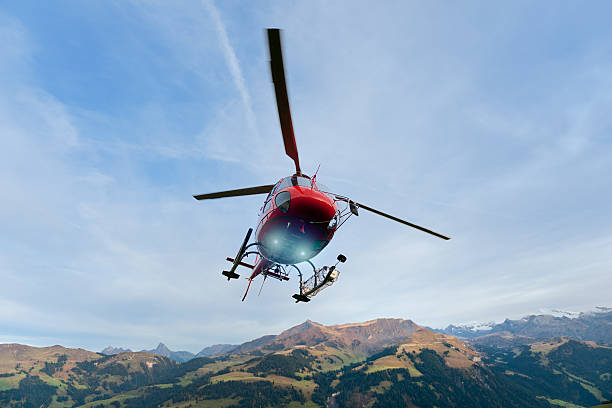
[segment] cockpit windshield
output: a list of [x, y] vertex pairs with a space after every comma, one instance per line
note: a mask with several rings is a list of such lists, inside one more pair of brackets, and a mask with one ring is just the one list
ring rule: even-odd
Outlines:
[[277, 191], [293, 186], [299, 186], [301, 187], [312, 188], [312, 183], [310, 178], [299, 176], [290, 176], [292, 177], [287, 177], [281, 180], [278, 185], [274, 190]]

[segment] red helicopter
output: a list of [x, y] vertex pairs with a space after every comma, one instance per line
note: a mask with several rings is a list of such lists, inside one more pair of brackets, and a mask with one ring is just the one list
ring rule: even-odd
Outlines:
[[[339, 272], [336, 268], [339, 262], [346, 262], [346, 256], [339, 254], [335, 265], [316, 268], [310, 260], [322, 251], [328, 244], [340, 226], [352, 215], [358, 215], [358, 209], [363, 209], [420, 230], [446, 240], [450, 238], [420, 226], [398, 218], [352, 200], [347, 197], [326, 191], [318, 186], [315, 175], [310, 177], [302, 173], [293, 129], [286, 84], [279, 29], [267, 29], [270, 57], [270, 64], [282, 134], [286, 153], [295, 162], [296, 172], [291, 176], [283, 178], [275, 184], [231, 190], [193, 196], [198, 200], [259, 194], [268, 194], [261, 209], [254, 242], [249, 244], [253, 229], [249, 229], [235, 258], [226, 258], [232, 265], [229, 271], [221, 272], [228, 280], [240, 277], [235, 271], [239, 265], [252, 270], [247, 288], [242, 301], [246, 298], [251, 283], [257, 275], [275, 278], [282, 281], [289, 280], [289, 269], [296, 269], [300, 279], [299, 293], [292, 295], [296, 302], [307, 302], [320, 291], [334, 283], [338, 278]], [[307, 263], [312, 267], [313, 275], [304, 282], [302, 271], [297, 267], [301, 263]], [[255, 255], [255, 262], [251, 264], [243, 261], [250, 255]]]

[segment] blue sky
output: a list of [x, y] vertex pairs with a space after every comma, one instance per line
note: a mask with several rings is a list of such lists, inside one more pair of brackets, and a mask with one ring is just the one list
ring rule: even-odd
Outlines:
[[[0, 5], [0, 189], [0, 341], [41, 345], [60, 344], [98, 350], [109, 344], [141, 350], [162, 341], [172, 348], [197, 351], [208, 344], [243, 341], [282, 330], [308, 319], [330, 324], [397, 316], [435, 327], [473, 320], [498, 320], [555, 308], [577, 310], [610, 305], [612, 237], [612, 117], [612, 33], [607, 20], [611, 6], [606, 2], [507, 3], [473, 2], [264, 2], [60, 1], [47, 6], [36, 2], [11, 2]], [[289, 91], [302, 168], [311, 174], [320, 163], [319, 180], [335, 191], [453, 237], [448, 243], [367, 213], [348, 222], [315, 262], [328, 265], [340, 251], [349, 257], [338, 283], [307, 305], [291, 303], [296, 283], [267, 282], [260, 297], [253, 294], [241, 304], [245, 281], [228, 283], [220, 277], [224, 258], [234, 254], [249, 226], [254, 226], [262, 196], [196, 203], [191, 194], [271, 183], [292, 172], [292, 161], [284, 155], [267, 60], [265, 27], [282, 27]]]

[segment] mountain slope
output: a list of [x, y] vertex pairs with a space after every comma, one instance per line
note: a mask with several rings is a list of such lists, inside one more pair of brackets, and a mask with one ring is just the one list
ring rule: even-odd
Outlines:
[[95, 360], [100, 356], [96, 353], [80, 349], [72, 349], [63, 347], [58, 345], [40, 348], [17, 344], [0, 344], [0, 374], [5, 374], [13, 373], [15, 377], [22, 378], [31, 373], [35, 372], [66, 372], [73, 368], [79, 362]]
[[569, 338], [557, 338], [544, 341], [538, 341], [511, 349], [492, 348], [485, 346], [476, 346], [484, 357], [483, 361], [496, 373], [511, 378], [516, 385], [534, 394], [544, 395], [550, 400], [563, 401], [584, 406], [591, 406], [612, 398], [612, 347], [604, 346]]
[[238, 345], [226, 344], [218, 344], [210, 346], [204, 348], [194, 356], [197, 357], [211, 357], [217, 355], [226, 353], [231, 351], [238, 347]]
[[264, 350], [287, 349], [298, 346], [312, 347], [318, 345], [325, 345], [348, 349], [365, 355], [379, 348], [383, 345], [393, 343], [409, 337], [422, 327], [409, 320], [397, 319], [378, 319], [367, 322], [328, 326], [323, 325], [309, 320], [285, 331], [278, 335], [268, 335], [250, 342], [244, 343], [229, 353], [233, 354], [246, 353], [258, 350]]

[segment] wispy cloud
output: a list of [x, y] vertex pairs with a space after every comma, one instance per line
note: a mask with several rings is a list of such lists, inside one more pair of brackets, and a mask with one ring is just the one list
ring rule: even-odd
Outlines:
[[228, 68], [231, 74], [234, 83], [240, 95], [249, 129], [256, 138], [258, 134], [255, 115], [252, 107], [250, 94], [246, 85], [242, 70], [234, 49], [229, 40], [226, 27], [218, 10], [212, 0], [203, 0], [203, 3], [213, 19], [221, 48]]

